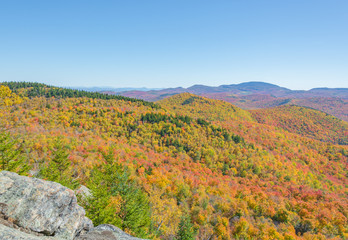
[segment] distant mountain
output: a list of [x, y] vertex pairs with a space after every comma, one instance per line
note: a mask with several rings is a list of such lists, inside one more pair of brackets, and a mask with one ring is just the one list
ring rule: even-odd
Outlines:
[[117, 92], [111, 93], [113, 92], [109, 92], [109, 94], [119, 94], [123, 96], [129, 96], [134, 98], [145, 99], [149, 99], [146, 101], [156, 101], [181, 93], [188, 92], [187, 89], [179, 87], [177, 88], [171, 88], [159, 90], [153, 90], [145, 92], [143, 91], [129, 91], [117, 93]]
[[337, 97], [341, 98], [348, 99], [348, 88], [315, 88], [308, 91], [307, 90], [307, 94], [312, 96], [321, 97], [328, 95], [330, 95], [330, 97]]
[[292, 91], [291, 90], [286, 88], [280, 87], [276, 85], [262, 82], [247, 82], [245, 83], [229, 85], [223, 85], [219, 87], [220, 89], [224, 90], [223, 92], [234, 90], [238, 93], [242, 93], [243, 95], [248, 94], [256, 94], [254, 93], [260, 94], [264, 94], [283, 95], [288, 93]]
[[196, 94], [203, 94], [220, 93], [229, 92], [227, 93], [241, 94], [243, 95], [248, 94], [261, 93], [265, 93], [269, 94], [270, 93], [274, 94], [283, 95], [291, 92], [291, 90], [286, 88], [280, 87], [276, 85], [262, 82], [246, 82], [246, 83], [226, 85], [222, 85], [217, 87], [213, 87], [202, 85], [195, 85], [188, 88], [187, 89], [188, 92]]
[[143, 92], [154, 90], [161, 90], [161, 88], [144, 88], [146, 87], [138, 88], [122, 88], [104, 87], [82, 87], [76, 86], [78, 87], [67, 87], [65, 88], [80, 90], [88, 91], [93, 92], [111, 92], [116, 93], [128, 91], [145, 91]]
[[223, 100], [231, 103], [243, 109], [254, 109], [274, 107], [290, 104], [309, 107], [331, 114], [343, 120], [348, 121], [348, 88], [314, 88], [310, 90], [292, 90], [272, 84], [263, 82], [247, 82], [243, 83], [227, 85], [223, 85], [215, 87], [202, 85], [194, 85], [188, 88], [171, 88], [158, 90], [142, 91], [125, 91], [120, 93], [112, 92], [107, 92], [110, 94], [119, 94], [124, 96], [142, 99], [148, 101], [157, 101], [178, 94], [186, 92], [202, 96], [213, 99]]
[[336, 97], [348, 99], [348, 88], [315, 88], [307, 91], [303, 90], [292, 90], [272, 84], [263, 82], [245, 82], [245, 83], [226, 85], [215, 87], [203, 85], [194, 85], [188, 88], [181, 88], [183, 87], [165, 89], [144, 91], [138, 90], [123, 91], [121, 94], [125, 96], [129, 96], [141, 98], [150, 101], [156, 101], [172, 95], [184, 92], [187, 92], [199, 95], [206, 95], [209, 97], [217, 98], [236, 97], [254, 95], [269, 95], [274, 98], [298, 98], [321, 97]]

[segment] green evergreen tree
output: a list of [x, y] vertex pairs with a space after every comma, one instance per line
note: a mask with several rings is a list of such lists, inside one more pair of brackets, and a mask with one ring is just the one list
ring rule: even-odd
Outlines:
[[180, 221], [176, 239], [179, 240], [193, 240], [195, 237], [195, 233], [191, 219], [189, 215], [186, 214], [182, 216]]
[[39, 173], [39, 177], [51, 181], [57, 182], [69, 188], [74, 189], [80, 184], [73, 178], [71, 168], [70, 170], [71, 162], [68, 158], [69, 154], [67, 151], [67, 146], [65, 146], [59, 137], [54, 144], [53, 157], [49, 161], [47, 165], [42, 165]]
[[15, 139], [11, 137], [11, 135], [4, 131], [3, 131], [1, 132], [0, 133], [0, 169], [15, 172], [19, 174], [26, 175], [28, 171], [30, 168], [26, 162], [24, 157], [22, 153], [21, 152], [21, 146], [19, 146], [18, 141]]
[[82, 199], [79, 199], [82, 205], [86, 211], [86, 215], [92, 220], [95, 225], [105, 224], [108, 223], [113, 224], [117, 226], [121, 226], [121, 219], [117, 215], [117, 210], [114, 204], [110, 204], [110, 197], [111, 197], [108, 186], [105, 182], [104, 175], [100, 170], [94, 169], [90, 177], [90, 181], [87, 185], [93, 195], [89, 196], [88, 195], [86, 200]]
[[88, 217], [92, 220], [95, 225], [104, 224], [112, 224], [139, 237], [149, 237], [150, 223], [151, 223], [149, 202], [148, 197], [137, 184], [129, 179], [129, 171], [115, 161], [111, 150], [108, 154], [104, 155], [105, 163], [100, 166], [95, 167], [91, 173], [90, 180], [87, 186], [91, 189], [92, 195], [83, 204]]

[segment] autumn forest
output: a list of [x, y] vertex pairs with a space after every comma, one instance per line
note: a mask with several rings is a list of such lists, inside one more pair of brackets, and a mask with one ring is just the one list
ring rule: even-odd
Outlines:
[[82, 185], [91, 190], [89, 198], [79, 198], [79, 204], [86, 208], [87, 216], [96, 224], [110, 223], [132, 235], [149, 239], [285, 239], [348, 239], [348, 123], [322, 111], [293, 104], [253, 110], [244, 110], [230, 103], [189, 93], [181, 93], [153, 102], [115, 95], [61, 88], [37, 83], [15, 82], [2, 82], [0, 86], [0, 169], [57, 182], [72, 189], [79, 189]]

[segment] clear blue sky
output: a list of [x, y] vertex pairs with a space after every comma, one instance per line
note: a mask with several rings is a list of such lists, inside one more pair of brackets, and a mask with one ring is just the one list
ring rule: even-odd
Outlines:
[[348, 87], [348, 0], [215, 0], [112, 0], [108, 1], [70, 0], [6, 0], [0, 2], [0, 81], [35, 81], [62, 86], [162, 87], [190, 86], [194, 84], [217, 85], [238, 83], [248, 81], [265, 81], [293, 89], [307, 89], [315, 87]]

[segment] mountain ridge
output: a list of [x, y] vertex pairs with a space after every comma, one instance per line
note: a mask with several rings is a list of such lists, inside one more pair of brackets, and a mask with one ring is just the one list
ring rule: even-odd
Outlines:
[[117, 92], [106, 92], [109, 94], [118, 94], [123, 96], [136, 98], [152, 102], [158, 101], [171, 96], [185, 92], [186, 92], [213, 99], [223, 100], [243, 109], [256, 109], [281, 106], [289, 104], [293, 104], [306, 107], [310, 107], [327, 113], [346, 121], [348, 121], [348, 88], [313, 88], [309, 90], [293, 90], [270, 83], [253, 81], [237, 84], [215, 86], [209, 86], [197, 84], [187, 88], [178, 87], [159, 90], [143, 91], [130, 91], [115, 93]]
[[[248, 82], [245, 82], [237, 84], [225, 84], [217, 86], [211, 86], [200, 84], [196, 84], [186, 88], [182, 87], [169, 88], [165, 88], [157, 90], [155, 89], [151, 89], [146, 92], [151, 92], [153, 93], [165, 91], [165, 92], [170, 91], [185, 91], [193, 93], [201, 93], [208, 92], [206, 93], [223, 92], [249, 91], [258, 92], [266, 91], [268, 92], [271, 90], [276, 91], [280, 91], [286, 93], [285, 95], [294, 95], [298, 94], [318, 92], [327, 91], [333, 92], [335, 91], [344, 92], [344, 94], [348, 94], [348, 88], [334, 88], [322, 87], [312, 88], [308, 90], [292, 90], [288, 88], [282, 87], [278, 85], [270, 83], [258, 81], [252, 81]], [[133, 91], [122, 91], [123, 94]], [[348, 95], [345, 95], [345, 98], [348, 98]], [[142, 90], [135, 90], [138, 91]]]

